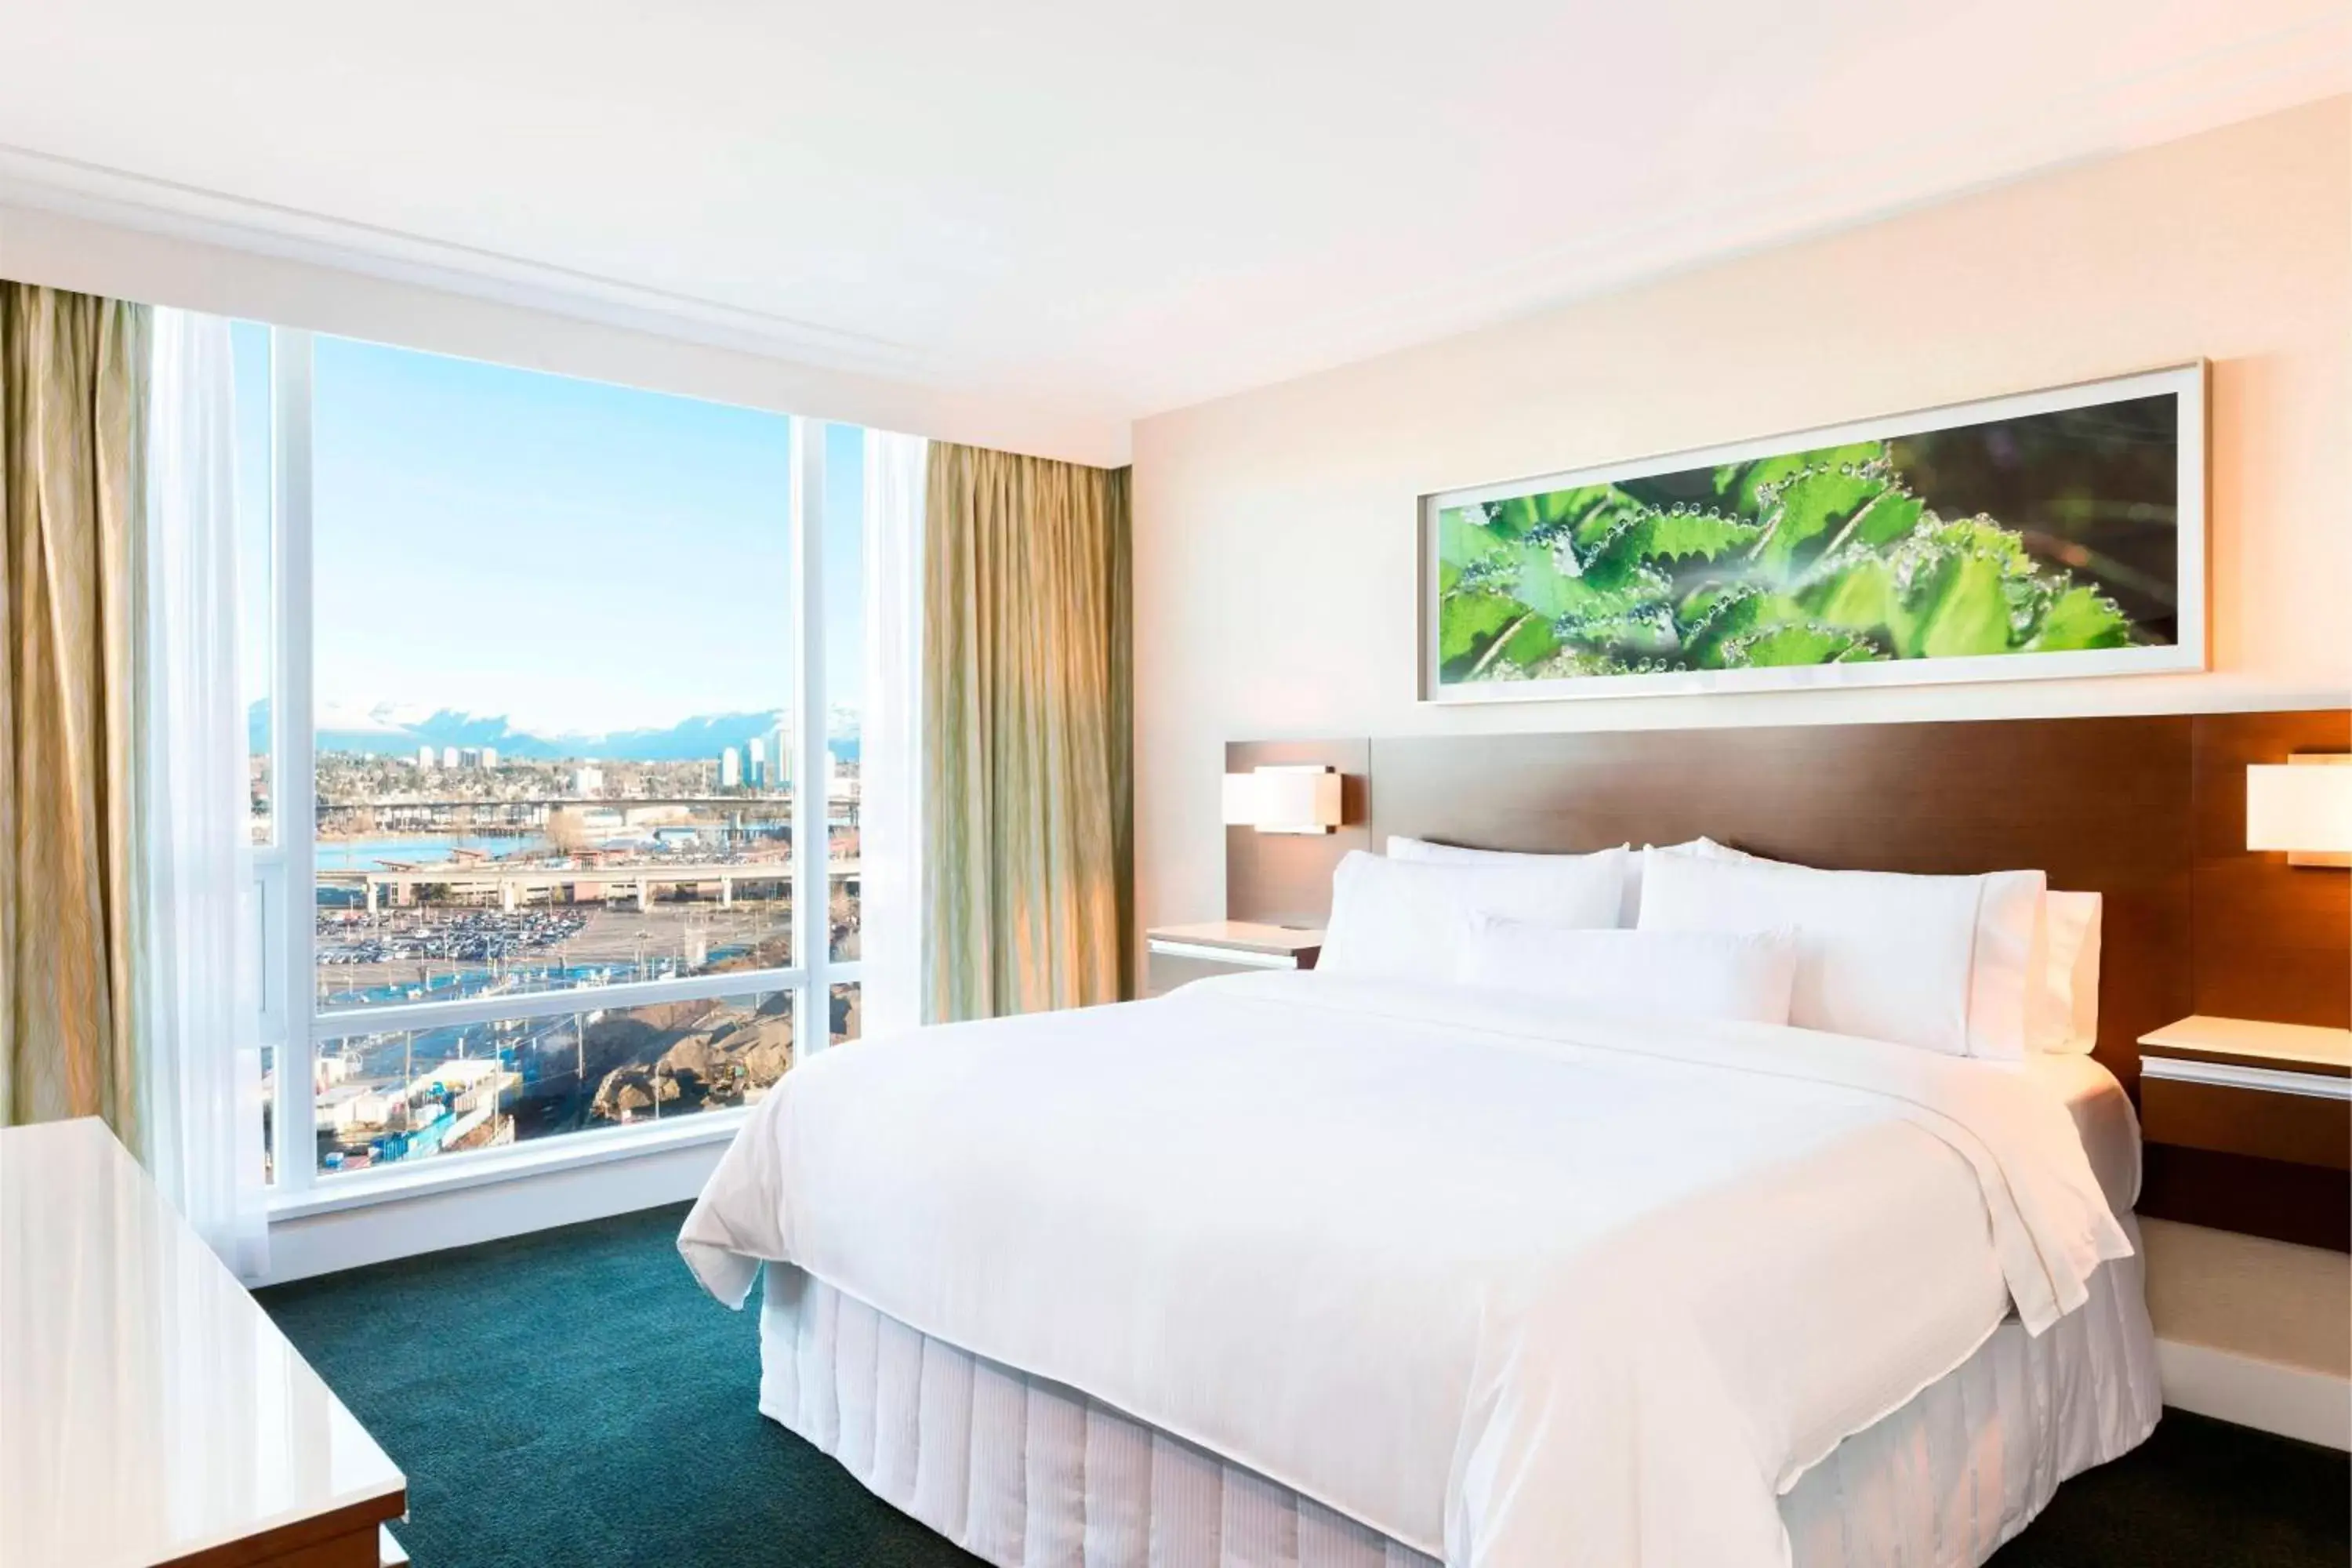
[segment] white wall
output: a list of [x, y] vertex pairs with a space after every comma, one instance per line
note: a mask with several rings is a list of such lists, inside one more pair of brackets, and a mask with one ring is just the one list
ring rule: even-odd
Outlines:
[[[2339, 99], [1673, 278], [1496, 328], [1139, 422], [1134, 436], [1139, 909], [1146, 921], [1207, 919], [1223, 910], [1216, 784], [1228, 739], [1890, 720], [2273, 707], [2352, 700], [2352, 100]], [[2176, 363], [2212, 360], [2213, 673], [2198, 676], [1430, 709], [1415, 703], [1415, 498], [1438, 489]]]
[[478, 1166], [418, 1172], [427, 1179], [415, 1190], [271, 1218], [268, 1268], [247, 1284], [270, 1285], [692, 1199], [698, 1195], [728, 1147], [724, 1141], [707, 1139], [639, 1149], [614, 1157], [495, 1176]]
[[[1097, 465], [1118, 465], [1128, 458], [1129, 427], [1088, 406], [1059, 406], [835, 368], [740, 347], [745, 334], [679, 318], [672, 334], [616, 321], [661, 322], [657, 312], [538, 284], [517, 284], [351, 254], [331, 265], [24, 205], [0, 205], [0, 278], [308, 329], [726, 402]], [[446, 288], [414, 280], [417, 276], [440, 278]]]

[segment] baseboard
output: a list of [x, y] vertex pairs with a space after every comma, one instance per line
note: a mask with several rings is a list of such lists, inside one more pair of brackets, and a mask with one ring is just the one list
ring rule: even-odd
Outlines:
[[2207, 1346], [2159, 1339], [2156, 1349], [2165, 1405], [2268, 1432], [2340, 1449], [2352, 1450], [2352, 1381], [2326, 1373], [2279, 1363]]
[[268, 1285], [684, 1201], [697, 1196], [728, 1146], [723, 1141], [656, 1150], [599, 1163], [524, 1173], [493, 1183], [390, 1198], [383, 1202], [276, 1220], [270, 1226], [268, 1271], [250, 1285]]

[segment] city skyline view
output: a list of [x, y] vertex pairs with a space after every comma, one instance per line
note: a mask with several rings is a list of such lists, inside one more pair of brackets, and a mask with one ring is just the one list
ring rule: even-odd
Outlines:
[[[850, 1039], [859, 1032], [855, 972], [803, 995], [760, 981], [812, 959], [847, 963], [860, 957], [859, 823], [863, 594], [863, 430], [827, 425], [819, 583], [795, 583], [791, 545], [793, 423], [780, 415], [320, 335], [311, 341], [311, 668], [313, 1007], [352, 1020], [313, 1062], [320, 1170], [341, 1172], [755, 1101], [794, 1059], [801, 1034]], [[255, 834], [266, 841], [271, 820], [268, 586], [271, 488], [269, 338], [240, 326], [236, 355], [249, 618], [246, 677]], [[820, 832], [796, 844], [793, 720], [801, 613], [822, 610], [826, 766], [814, 780]], [[497, 997], [512, 1008], [487, 1020], [366, 1026], [374, 1009]], [[690, 998], [613, 1006], [610, 987], [740, 975]], [[802, 904], [815, 904], [815, 954], [797, 951]]]
[[[385, 755], [413, 754], [420, 745], [499, 748], [501, 753], [515, 758], [662, 761], [714, 755], [726, 747], [793, 731], [791, 714], [781, 706], [740, 712], [690, 714], [666, 727], [619, 730], [593, 733], [551, 733], [521, 728], [504, 714], [486, 714], [451, 707], [431, 709], [384, 701], [360, 711], [322, 703], [313, 711], [316, 750]], [[829, 749], [841, 760], [855, 761], [859, 752], [861, 710], [854, 702], [835, 701], [825, 711], [825, 732]], [[266, 699], [248, 705], [249, 744], [258, 753], [267, 743], [268, 710]]]

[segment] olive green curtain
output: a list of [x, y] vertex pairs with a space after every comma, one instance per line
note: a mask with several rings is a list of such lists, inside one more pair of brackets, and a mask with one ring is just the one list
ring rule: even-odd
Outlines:
[[100, 1114], [134, 1151], [142, 1148], [130, 1004], [133, 797], [133, 563], [142, 525], [149, 317], [145, 307], [0, 280], [0, 643], [6, 656], [0, 686], [0, 1124]]
[[933, 442], [926, 470], [921, 748], [926, 1021], [957, 1020], [1115, 1001], [1131, 994], [1132, 942], [1130, 587], [1129, 473]]

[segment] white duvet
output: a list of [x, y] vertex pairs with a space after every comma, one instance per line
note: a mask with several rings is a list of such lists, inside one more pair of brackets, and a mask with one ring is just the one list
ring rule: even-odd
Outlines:
[[923, 1332], [1080, 1390], [1458, 1565], [1778, 1567], [1790, 1554], [1775, 1498], [1816, 1459], [1968, 1357], [2012, 1307], [2035, 1333], [2080, 1303], [2096, 1264], [2128, 1253], [2063, 1102], [2016, 1068], [1786, 1027], [1567, 1019], [1540, 1000], [1308, 974], [1260, 973], [1202, 983], [1154, 1002], [952, 1026], [834, 1051], [796, 1067], [740, 1131], [686, 1224], [680, 1249], [712, 1294], [740, 1306], [762, 1259], [790, 1262]]

